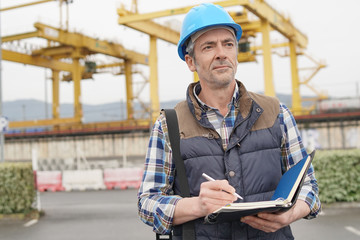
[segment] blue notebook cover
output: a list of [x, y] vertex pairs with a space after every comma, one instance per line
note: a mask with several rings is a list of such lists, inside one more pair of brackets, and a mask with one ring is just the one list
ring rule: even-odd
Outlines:
[[283, 199], [287, 199], [297, 180], [301, 182], [301, 179], [297, 179], [302, 177], [300, 174], [303, 167], [306, 162], [308, 155], [304, 158], [294, 166], [284, 173], [278, 184], [278, 185], [271, 199], [272, 200]]

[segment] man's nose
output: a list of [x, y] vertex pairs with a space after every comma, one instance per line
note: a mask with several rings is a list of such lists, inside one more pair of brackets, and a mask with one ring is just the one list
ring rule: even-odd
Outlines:
[[225, 51], [224, 46], [223, 46], [220, 44], [216, 46], [216, 58], [219, 59], [225, 59], [227, 57]]

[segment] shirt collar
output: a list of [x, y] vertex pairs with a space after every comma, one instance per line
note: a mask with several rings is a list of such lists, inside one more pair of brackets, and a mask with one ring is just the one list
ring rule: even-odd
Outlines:
[[[203, 102], [202, 102], [198, 96], [200, 94], [201, 90], [201, 86], [199, 82], [198, 82], [193, 89], [193, 92], [195, 97], [199, 104], [202, 109], [206, 111], [210, 109], [217, 110], [216, 108], [207, 105]], [[238, 84], [235, 84], [235, 87], [233, 95], [232, 100], [229, 104], [230, 105], [234, 105], [239, 98], [239, 89]]]

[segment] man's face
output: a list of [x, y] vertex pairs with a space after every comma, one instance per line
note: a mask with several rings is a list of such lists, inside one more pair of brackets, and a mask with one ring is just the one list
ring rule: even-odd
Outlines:
[[237, 67], [237, 49], [236, 45], [237, 43], [235, 38], [231, 32], [225, 29], [220, 28], [218, 29], [210, 30], [202, 35], [195, 41], [194, 48], [194, 58], [192, 58], [188, 55], [185, 56], [186, 63], [191, 71], [197, 71], [200, 80], [202, 84], [206, 84], [210, 87], [215, 87], [215, 88], [228, 86], [235, 78]]

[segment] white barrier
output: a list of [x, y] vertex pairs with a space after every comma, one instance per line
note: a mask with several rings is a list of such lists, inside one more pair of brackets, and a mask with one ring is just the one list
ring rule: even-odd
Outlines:
[[92, 170], [81, 170], [67, 171], [63, 171], [63, 187], [64, 187], [66, 191], [77, 190], [81, 190], [92, 189], [97, 190], [101, 189], [105, 189], [105, 187], [103, 177], [103, 171], [99, 169], [94, 169]]
[[131, 187], [135, 188], [139, 188], [141, 183], [143, 173], [143, 169], [141, 168], [117, 168], [115, 169], [104, 169], [104, 185], [105, 183], [107, 189], [112, 189], [116, 187], [118, 187], [121, 189], [125, 189]]

